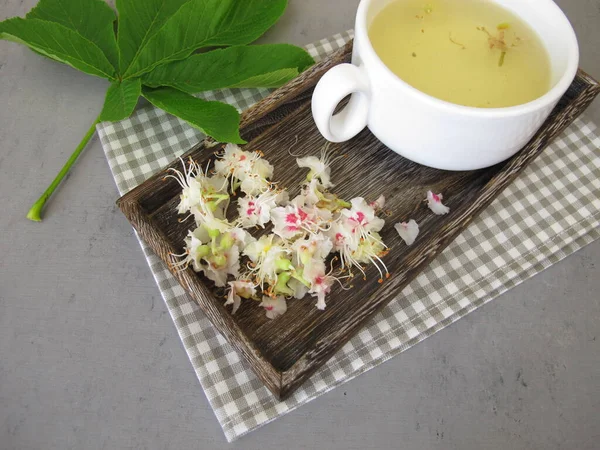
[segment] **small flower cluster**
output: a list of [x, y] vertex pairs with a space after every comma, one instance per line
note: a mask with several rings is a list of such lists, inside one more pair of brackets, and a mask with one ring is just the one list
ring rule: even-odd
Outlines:
[[[328, 190], [334, 186], [331, 181], [331, 156], [325, 148], [320, 157], [310, 156], [297, 159], [298, 167], [310, 169], [298, 195], [291, 200], [287, 191], [279, 189], [272, 181], [273, 167], [260, 152], [247, 152], [230, 143], [216, 159], [213, 172], [203, 171], [194, 161], [184, 164], [183, 172], [172, 169], [169, 176], [177, 180], [182, 188], [178, 212], [195, 218], [196, 227], [185, 239], [185, 253], [176, 256], [175, 267], [184, 268], [191, 266], [196, 272], [201, 272], [218, 286], [228, 288], [226, 305], [232, 305], [235, 314], [244, 299], [258, 300], [271, 320], [287, 311], [286, 299], [301, 299], [308, 294], [316, 298], [316, 307], [322, 311], [326, 306], [326, 297], [336, 282], [346, 289], [342, 280], [351, 279], [357, 271], [366, 279], [365, 264], [374, 264], [380, 275], [379, 283], [390, 276], [381, 258], [389, 252], [379, 233], [385, 223], [378, 215], [383, 209], [385, 201], [383, 196], [371, 203], [359, 197], [346, 202]], [[227, 221], [226, 213], [233, 196], [237, 197], [237, 218]], [[268, 228], [268, 232], [257, 239], [248, 233], [247, 228]], [[334, 273], [333, 265], [337, 259], [341, 267]]]

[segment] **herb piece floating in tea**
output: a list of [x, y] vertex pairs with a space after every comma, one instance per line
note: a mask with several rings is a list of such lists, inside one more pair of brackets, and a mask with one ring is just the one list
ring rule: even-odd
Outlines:
[[449, 34], [449, 38], [450, 42], [451, 42], [456, 45], [462, 48], [462, 50], [465, 50], [467, 48], [462, 44], [453, 39], [451, 31]]
[[498, 49], [501, 51], [498, 66], [501, 67], [504, 65], [506, 55], [508, 50], [516, 46], [518, 41], [519, 43], [521, 39], [515, 35], [515, 43], [512, 43], [510, 48], [506, 41], [505, 33], [511, 26], [507, 23], [502, 23], [497, 26], [497, 33], [494, 37], [485, 27], [477, 27], [478, 30], [485, 32], [488, 36], [488, 44], [490, 49]]
[[502, 51], [500, 57], [498, 65], [500, 67], [502, 67], [504, 64], [505, 59], [506, 55], [506, 51]]
[[[118, 21], [114, 10], [102, 0], [42, 0], [23, 18], [13, 18], [0, 22], [0, 38], [27, 45], [37, 53], [89, 74], [105, 78], [111, 83], [107, 91], [103, 109], [63, 168], [26, 216], [31, 220], [40, 221], [43, 207], [95, 133], [98, 122], [123, 120], [132, 114], [141, 95], [156, 106], [178, 117], [217, 141], [245, 143], [239, 135], [239, 114], [233, 106], [215, 101], [205, 101], [190, 95], [205, 91], [224, 88], [263, 87], [277, 87], [292, 79], [314, 62], [304, 49], [285, 44], [246, 46], [259, 37], [277, 21], [286, 8], [287, 0], [117, 0]], [[196, 49], [228, 47], [197, 54]]]
[[[246, 152], [234, 144], [228, 144], [222, 154], [217, 155], [214, 173], [210, 175], [194, 162], [184, 163], [182, 171], [172, 170], [168, 177], [175, 179], [182, 187], [178, 212], [195, 218], [195, 228], [189, 232], [185, 240], [185, 253], [173, 256], [173, 268], [182, 269], [190, 266], [197, 272], [201, 272], [219, 287], [229, 287], [226, 304], [233, 306], [232, 314], [236, 312], [244, 299], [260, 300], [268, 318], [272, 319], [284, 313], [287, 308], [286, 299], [300, 299], [309, 294], [317, 299], [316, 307], [321, 310], [326, 309], [326, 297], [335, 283], [339, 283], [343, 289], [350, 289], [344, 282], [353, 278], [353, 272], [359, 272], [366, 278], [364, 264], [373, 264], [379, 272], [381, 283], [390, 276], [381, 258], [387, 254], [388, 250], [379, 233], [386, 222], [377, 215], [383, 212], [385, 201], [383, 196], [370, 203], [359, 197], [347, 202], [326, 190], [334, 186], [331, 180], [331, 163], [335, 161], [325, 147], [320, 157], [310, 156], [297, 159], [298, 167], [310, 169], [298, 195], [290, 200], [287, 191], [279, 189], [271, 180], [273, 169], [260, 152]], [[245, 229], [272, 225], [272, 232], [255, 239]], [[237, 208], [239, 216], [231, 220], [227, 220], [227, 210], [232, 197], [239, 198]], [[333, 266], [338, 260], [341, 267], [335, 272]]]

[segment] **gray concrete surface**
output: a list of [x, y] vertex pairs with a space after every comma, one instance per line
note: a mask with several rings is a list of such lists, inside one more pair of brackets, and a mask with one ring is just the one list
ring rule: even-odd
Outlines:
[[[278, 449], [282, 448], [365, 449], [600, 449], [600, 242], [590, 246], [400, 356], [231, 445], [227, 444], [189, 363], [129, 225], [113, 204], [118, 196], [98, 141], [94, 140], [46, 212], [44, 224], [34, 224], [23, 219], [28, 208], [64, 162], [101, 107], [106, 83], [42, 58], [16, 44], [0, 42], [0, 449]], [[351, 27], [357, 0], [291, 0], [287, 15], [265, 39], [303, 44]], [[600, 0], [559, 0], [580, 35], [583, 68], [600, 78]], [[0, 0], [0, 19], [23, 14], [34, 5], [34, 0]], [[600, 124], [600, 105], [597, 101], [589, 112]]]

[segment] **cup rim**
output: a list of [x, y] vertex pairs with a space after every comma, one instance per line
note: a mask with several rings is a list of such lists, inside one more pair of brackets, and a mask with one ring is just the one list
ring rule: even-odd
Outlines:
[[471, 115], [491, 117], [508, 117], [536, 111], [544, 108], [559, 100], [568, 89], [576, 76], [579, 66], [579, 47], [575, 32], [569, 20], [561, 9], [551, 0], [537, 0], [545, 2], [543, 6], [553, 9], [558, 15], [562, 22], [561, 26], [565, 28], [568, 36], [565, 36], [568, 48], [568, 56], [567, 67], [558, 82], [545, 94], [527, 103], [507, 107], [493, 108], [482, 108], [457, 104], [434, 97], [419, 90], [400, 78], [382, 61], [373, 47], [368, 35], [367, 14], [373, 0], [362, 0], [357, 11], [357, 24], [355, 32], [363, 44], [367, 46], [379, 68], [392, 77], [394, 82], [409, 90], [414, 95], [434, 106], [465, 115]]

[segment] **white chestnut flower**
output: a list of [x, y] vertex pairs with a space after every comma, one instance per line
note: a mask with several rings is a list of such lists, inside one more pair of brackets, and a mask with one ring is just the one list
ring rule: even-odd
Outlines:
[[280, 296], [273, 298], [267, 296], [263, 296], [263, 301], [259, 304], [266, 310], [266, 317], [270, 319], [274, 319], [283, 314], [287, 311], [287, 306], [286, 301], [284, 297]]
[[[174, 266], [179, 269], [190, 267], [202, 273], [219, 287], [227, 287], [226, 306], [232, 305], [232, 313], [236, 313], [243, 298], [262, 298], [261, 306], [270, 320], [287, 311], [286, 298], [303, 298], [307, 293], [317, 298], [316, 307], [321, 310], [326, 309], [326, 298], [336, 281], [345, 290], [350, 289], [340, 280], [353, 278], [352, 269], [355, 268], [365, 276], [366, 264], [374, 264], [380, 274], [380, 282], [390, 276], [381, 258], [389, 251], [378, 234], [385, 222], [376, 215], [384, 208], [386, 198], [382, 195], [371, 204], [359, 197], [349, 203], [326, 189], [332, 187], [330, 165], [336, 158], [331, 158], [326, 145], [319, 157], [309, 156], [297, 160], [299, 166], [310, 170], [298, 196], [290, 201], [287, 191], [276, 188], [276, 184], [270, 181], [273, 175], [273, 167], [260, 151], [248, 152], [233, 144], [228, 144], [215, 162], [215, 172], [211, 177], [190, 159], [189, 165], [184, 164], [183, 171], [172, 170], [168, 176], [176, 179], [183, 189], [177, 211], [193, 215], [198, 226], [185, 238], [185, 253], [175, 256]], [[237, 198], [238, 217], [230, 223], [227, 219], [231, 197], [239, 189], [245, 194]], [[266, 228], [272, 222], [272, 232], [257, 239], [243, 228], [259, 227]], [[331, 267], [326, 268], [326, 258], [333, 252], [338, 252], [342, 267], [339, 273], [333, 275], [336, 256], [331, 261]], [[414, 232], [413, 221], [406, 224], [397, 224], [398, 233]], [[245, 267], [241, 269], [240, 253], [246, 256]]]
[[334, 283], [339, 280], [339, 279], [331, 275], [332, 270], [327, 274], [324, 260], [318, 259], [313, 259], [306, 264], [303, 273], [303, 278], [309, 282], [311, 286], [308, 291], [313, 297], [317, 297], [317, 302], [315, 306], [320, 310], [324, 310], [326, 307], [325, 299], [327, 294], [329, 294]]
[[292, 249], [296, 258], [295, 259], [299, 265], [304, 265], [313, 259], [324, 260], [330, 253], [333, 247], [333, 244], [329, 236], [324, 235], [322, 232], [310, 235], [306, 238], [298, 239], [291, 244], [291, 249]]
[[[245, 230], [239, 227], [235, 227], [230, 229], [227, 233], [230, 235], [233, 240], [233, 244], [238, 246], [240, 250], [244, 250], [247, 246], [257, 240], [252, 235]], [[223, 242], [223, 236], [220, 241]]]
[[217, 287], [226, 287], [228, 275], [239, 276], [240, 263], [239, 259], [240, 255], [239, 249], [235, 244], [228, 249], [222, 250], [215, 255], [212, 255], [206, 258], [208, 263], [203, 268], [203, 272], [208, 278], [214, 282]]
[[236, 144], [228, 144], [225, 148], [223, 153], [215, 162], [215, 170], [217, 174], [230, 180], [230, 178], [239, 180], [239, 184], [232, 184], [232, 192], [239, 186], [243, 193], [255, 196], [269, 189], [271, 184], [267, 179], [272, 177], [273, 173], [273, 167], [269, 162], [262, 158], [262, 152], [257, 151], [252, 153], [241, 150]]
[[308, 182], [303, 185], [302, 190], [300, 196], [302, 200], [303, 206], [313, 206], [317, 204], [321, 199], [322, 195], [319, 189], [320, 185], [319, 179], [315, 178]]
[[226, 219], [217, 217], [212, 209], [208, 204], [202, 202], [192, 207], [190, 211], [194, 217], [198, 227], [204, 227], [208, 230], [217, 230], [222, 233], [229, 231], [234, 226]]
[[173, 260], [172, 265], [176, 269], [181, 270], [186, 269], [191, 264], [194, 271], [199, 272], [204, 269], [205, 263], [201, 260], [210, 255], [210, 247], [206, 243], [208, 240], [208, 235], [203, 228], [197, 228], [195, 231], [189, 231], [185, 241], [185, 253], [178, 255], [171, 255]]
[[308, 231], [313, 223], [313, 221], [308, 212], [302, 207], [294, 205], [290, 205], [285, 207], [280, 207], [274, 208], [271, 212], [271, 220], [274, 227], [273, 232], [284, 239], [291, 239], [297, 236], [302, 235]]
[[197, 163], [190, 159], [187, 165], [182, 159], [183, 172], [173, 168], [167, 169], [170, 173], [164, 178], [170, 178], [175, 179], [182, 188], [182, 192], [180, 195], [180, 202], [178, 206], [178, 213], [181, 214], [188, 212], [202, 204], [210, 204], [215, 211], [219, 205], [230, 197], [226, 193], [228, 186], [227, 179], [220, 176], [210, 177], [205, 174]]
[[329, 188], [333, 187], [330, 178], [330, 168], [328, 164], [320, 159], [314, 156], [307, 156], [309, 157], [297, 158], [297, 165], [302, 168], [309, 168], [310, 170], [308, 177], [309, 181], [315, 178], [319, 179], [324, 188]]
[[276, 283], [278, 273], [292, 269], [292, 264], [288, 257], [290, 250], [284, 246], [283, 241], [273, 234], [261, 236], [263, 237], [249, 244], [244, 250], [243, 254], [251, 260], [250, 269], [249, 273], [256, 284], [262, 288], [265, 284]]
[[271, 184], [267, 179], [254, 172], [248, 172], [244, 174], [242, 180], [241, 178], [240, 190], [244, 193], [248, 195], [255, 196], [259, 195], [270, 190]]
[[334, 158], [331, 157], [331, 152], [329, 152], [329, 144], [328, 144], [322, 148], [320, 158], [313, 156], [309, 156], [296, 159], [298, 166], [302, 168], [307, 168], [311, 170], [307, 176], [307, 180], [311, 181], [315, 178], [319, 179], [322, 187], [328, 189], [335, 186], [331, 182], [331, 164], [337, 159], [345, 157], [347, 155], [341, 155]]
[[372, 231], [378, 232], [383, 228], [385, 221], [375, 215], [375, 209], [366, 202], [363, 198], [358, 197], [351, 200], [352, 209], [343, 209], [341, 213], [346, 219], [347, 224], [354, 233], [361, 237]]
[[383, 283], [384, 280], [390, 277], [387, 267], [381, 258], [386, 255], [389, 251], [385, 245], [380, 235], [376, 232], [370, 232], [367, 238], [361, 239], [356, 250], [351, 253], [352, 261], [359, 264], [355, 264], [365, 277], [365, 274], [359, 263], [370, 263], [375, 266], [379, 273], [380, 274], [379, 283]]
[[386, 201], [385, 197], [383, 194], [379, 196], [378, 199], [373, 202], [372, 201], [369, 205], [376, 211], [379, 211], [383, 209], [385, 205], [385, 201]]
[[252, 161], [252, 165], [249, 172], [257, 175], [262, 178], [272, 178], [274, 171], [274, 167], [265, 159], [261, 157], [262, 153], [256, 152], [254, 157]]
[[229, 289], [227, 300], [225, 305], [233, 305], [232, 314], [235, 314], [241, 304], [241, 298], [245, 298], [247, 299], [253, 297], [256, 293], [256, 288], [250, 281], [242, 280], [236, 280], [228, 283]]
[[271, 221], [271, 210], [275, 208], [280, 204], [287, 202], [287, 192], [271, 189], [256, 197], [251, 195], [248, 195], [238, 200], [238, 220], [241, 226], [245, 228], [249, 228], [257, 226], [264, 228], [267, 223]]
[[245, 173], [249, 171], [251, 167], [252, 154], [241, 150], [239, 146], [235, 144], [227, 144], [224, 149], [223, 153], [215, 161], [215, 172], [223, 177], [228, 179], [232, 177], [239, 179]]
[[301, 299], [305, 297], [309, 290], [309, 287], [307, 286], [303, 283], [294, 278], [293, 278], [288, 281], [287, 286], [294, 292], [293, 296], [297, 299]]
[[439, 215], [444, 215], [449, 213], [450, 208], [442, 204], [443, 194], [435, 194], [431, 191], [428, 191], [426, 200], [429, 208], [434, 214]]
[[412, 245], [415, 241], [419, 233], [419, 227], [416, 221], [412, 219], [408, 222], [404, 222], [395, 224], [394, 227], [400, 236], [404, 241], [408, 245]]

